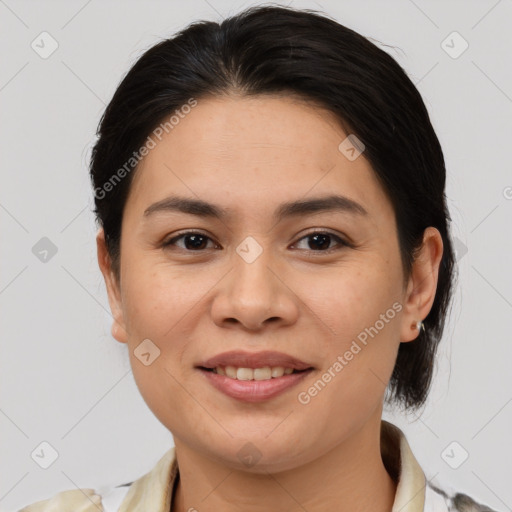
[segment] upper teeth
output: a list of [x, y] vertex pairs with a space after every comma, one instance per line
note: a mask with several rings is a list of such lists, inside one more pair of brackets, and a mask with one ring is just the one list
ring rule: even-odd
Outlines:
[[294, 371], [292, 368], [276, 367], [265, 367], [253, 369], [251, 368], [239, 368], [232, 366], [220, 367], [222, 366], [217, 366], [214, 370], [215, 373], [239, 380], [268, 380], [268, 379], [281, 377], [285, 374], [290, 374]]

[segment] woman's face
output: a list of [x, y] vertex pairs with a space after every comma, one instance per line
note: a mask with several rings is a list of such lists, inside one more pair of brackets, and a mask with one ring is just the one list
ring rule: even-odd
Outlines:
[[[112, 333], [120, 341], [128, 344], [134, 378], [148, 406], [179, 442], [212, 459], [246, 471], [284, 470], [310, 461], [328, 451], [372, 420], [380, 421], [384, 391], [390, 378], [400, 342], [413, 340], [418, 334], [410, 324], [425, 317], [432, 303], [436, 277], [429, 281], [433, 289], [416, 298], [411, 280], [404, 283], [394, 213], [363, 152], [358, 158], [332, 113], [283, 97], [260, 96], [252, 98], [201, 99], [150, 151], [137, 170], [124, 211], [119, 288], [107, 275], [110, 303], [117, 323]], [[212, 357], [235, 349], [252, 354], [274, 350], [306, 363], [312, 370], [277, 378], [293, 380], [293, 385], [270, 397], [246, 390], [251, 386], [268, 386], [260, 381], [240, 381], [236, 398], [213, 385], [231, 378], [200, 369]], [[169, 198], [198, 201], [212, 206], [181, 211]], [[243, 463], [243, 455], [261, 457], [253, 467]], [[267, 369], [256, 374], [268, 379]], [[341, 200], [321, 202], [338, 195]]]

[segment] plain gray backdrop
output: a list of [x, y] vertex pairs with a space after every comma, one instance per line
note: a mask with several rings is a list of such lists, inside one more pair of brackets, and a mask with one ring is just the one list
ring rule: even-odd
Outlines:
[[[0, 0], [0, 37], [1, 173], [0, 202], [1, 238], [0, 299], [1, 320], [0, 511], [9, 511], [67, 489], [79, 487], [102, 489], [134, 480], [149, 470], [173, 443], [172, 436], [148, 410], [133, 380], [125, 347], [110, 336], [111, 321], [105, 289], [96, 261], [92, 194], [87, 168], [98, 121], [122, 77], [145, 49], [197, 19], [219, 20], [257, 3], [222, 0], [160, 1], [40, 1]], [[418, 460], [433, 483], [464, 492], [500, 511], [512, 510], [512, 445], [510, 441], [512, 418], [511, 334], [512, 290], [511, 258], [512, 178], [510, 159], [512, 132], [511, 1], [430, 1], [410, 0], [376, 1], [323, 0], [282, 2], [296, 7], [320, 10], [371, 39], [396, 58], [420, 90], [444, 150], [447, 166], [447, 193], [459, 266], [459, 278], [452, 311], [440, 348], [434, 386], [423, 414], [406, 417], [386, 412], [385, 416], [403, 429]], [[40, 466], [52, 462], [52, 449], [58, 454], [47, 470]], [[36, 455], [45, 452], [46, 461]]]

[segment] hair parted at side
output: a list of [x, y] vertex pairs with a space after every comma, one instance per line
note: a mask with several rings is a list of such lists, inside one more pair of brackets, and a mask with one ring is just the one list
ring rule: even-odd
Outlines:
[[[455, 278], [455, 259], [449, 232], [449, 215], [445, 194], [446, 171], [443, 153], [420, 94], [399, 64], [387, 53], [358, 33], [315, 11], [272, 6], [251, 7], [221, 22], [199, 21], [151, 47], [140, 57], [122, 80], [101, 119], [91, 157], [90, 172], [95, 194], [95, 212], [98, 222], [104, 229], [108, 251], [116, 278], [120, 278], [120, 239], [123, 211], [138, 162], [133, 156], [162, 121], [191, 102], [202, 98], [235, 94], [245, 96], [268, 94], [294, 95], [334, 113], [345, 130], [356, 135], [365, 145], [364, 157], [368, 160], [394, 208], [405, 280], [409, 277], [416, 250], [420, 247], [424, 230], [429, 226], [437, 228], [441, 234], [444, 247], [434, 304], [424, 322], [425, 328], [414, 341], [400, 345], [385, 401], [415, 410], [424, 404], [431, 384], [436, 351], [443, 332]], [[123, 179], [112, 180], [114, 175]]]

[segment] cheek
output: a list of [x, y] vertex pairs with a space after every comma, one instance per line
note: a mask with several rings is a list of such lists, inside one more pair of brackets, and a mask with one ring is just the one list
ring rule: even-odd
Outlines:
[[169, 411], [178, 409], [187, 398], [180, 383], [185, 379], [181, 364], [182, 356], [189, 344], [189, 337], [186, 331], [187, 317], [193, 310], [201, 290], [197, 290], [190, 286], [186, 287], [180, 279], [173, 279], [154, 270], [147, 273], [141, 271], [131, 275], [131, 281], [126, 285], [124, 300], [126, 317], [129, 325], [128, 344], [130, 355], [130, 362], [137, 387], [148, 406], [158, 418], [166, 424]]
[[352, 268], [346, 267], [334, 269], [324, 274], [316, 274], [313, 280], [309, 275], [294, 281], [294, 288], [314, 314], [312, 318], [318, 320], [317, 325], [334, 341], [345, 341], [356, 338], [361, 333], [378, 322], [377, 326], [381, 331], [382, 327], [381, 315], [385, 315], [385, 331], [391, 331], [390, 327], [396, 325], [397, 307], [393, 308], [393, 304], [401, 300], [401, 290], [400, 281], [395, 269], [385, 266], [378, 267], [370, 262], [355, 262]]
[[179, 321], [190, 313], [211, 284], [207, 274], [201, 277], [196, 276], [188, 271], [181, 271], [157, 264], [149, 265], [142, 262], [137, 267], [136, 271], [127, 267], [123, 298], [125, 317], [130, 328], [131, 337], [145, 337], [163, 341], [169, 337], [172, 337], [173, 331], [180, 330], [185, 325]]
[[[323, 396], [317, 400], [317, 406], [328, 403], [359, 409], [366, 406], [364, 398], [368, 400], [368, 405], [380, 399], [393, 370], [400, 339], [401, 284], [399, 272], [394, 268], [384, 265], [379, 266], [368, 261], [358, 268], [343, 268], [331, 273], [328, 278], [315, 280], [317, 285], [306, 301], [307, 305], [315, 314], [313, 318], [321, 320], [315, 322], [326, 336], [316, 336], [315, 342], [325, 355], [322, 368], [319, 377], [323, 382], [327, 381], [326, 392], [318, 393]], [[304, 280], [302, 289], [306, 290], [307, 282]], [[318, 387], [323, 389], [320, 382]]]

